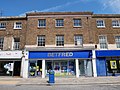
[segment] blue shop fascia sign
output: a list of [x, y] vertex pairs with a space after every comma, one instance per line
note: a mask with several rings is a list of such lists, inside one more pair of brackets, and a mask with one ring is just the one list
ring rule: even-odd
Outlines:
[[120, 57], [120, 50], [96, 50], [96, 57], [116, 57], [114, 56]]
[[90, 50], [86, 50], [82, 51], [29, 51], [29, 58], [31, 59], [44, 58], [92, 58], [92, 51]]

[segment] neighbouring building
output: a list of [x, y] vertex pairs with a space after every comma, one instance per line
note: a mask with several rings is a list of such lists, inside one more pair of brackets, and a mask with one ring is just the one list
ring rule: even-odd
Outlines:
[[22, 76], [22, 55], [23, 57], [22, 53], [24, 49], [25, 44], [26, 28], [26, 17], [0, 17], [0, 76]]
[[[48, 76], [50, 70], [53, 70], [55, 72], [55, 76], [69, 77], [74, 76], [78, 77], [85, 76], [95, 76], [93, 77], [102, 76], [113, 76], [120, 75], [120, 14], [94, 14], [91, 12], [34, 12], [30, 13], [27, 13], [25, 17], [0, 17], [0, 50], [1, 48], [0, 55], [0, 75], [19, 76], [24, 78], [33, 77], [40, 77], [44, 78]], [[12, 69], [8, 70], [11, 64]]]

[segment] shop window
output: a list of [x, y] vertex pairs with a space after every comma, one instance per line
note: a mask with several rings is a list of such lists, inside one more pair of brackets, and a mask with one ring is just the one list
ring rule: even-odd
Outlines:
[[38, 21], [38, 27], [46, 27], [46, 19], [41, 19], [39, 20]]
[[120, 21], [116, 20], [113, 20], [112, 23], [112, 27], [120, 27]]
[[101, 27], [105, 27], [105, 25], [104, 20], [97, 20], [96, 24], [97, 22], [97, 27], [100, 28]]
[[74, 38], [75, 45], [77, 45], [80, 46], [78, 45], [82, 46], [83, 44], [83, 36], [81, 35], [75, 35]]
[[120, 36], [115, 36], [115, 40], [117, 48], [120, 48]]
[[15, 22], [14, 25], [14, 29], [22, 29], [22, 22]]
[[14, 50], [19, 50], [20, 48], [20, 38], [14, 38]]
[[107, 41], [107, 37], [105, 36], [99, 36], [99, 39], [100, 49], [107, 49], [108, 48]]
[[56, 27], [63, 27], [64, 25], [64, 20], [62, 19], [56, 19]]
[[3, 48], [4, 38], [0, 37], [0, 49], [3, 50]]
[[56, 38], [56, 46], [64, 46], [64, 36], [62, 35], [57, 35]]
[[119, 60], [113, 59], [115, 60], [107, 60], [107, 65], [108, 73], [113, 73], [111, 74], [120, 73], [120, 60]]
[[45, 46], [45, 36], [43, 35], [39, 36], [38, 37], [38, 46]]
[[6, 29], [6, 23], [5, 22], [1, 22], [0, 25], [0, 29]]
[[82, 23], [81, 25], [81, 19], [73, 19], [74, 23], [74, 27], [81, 27]]

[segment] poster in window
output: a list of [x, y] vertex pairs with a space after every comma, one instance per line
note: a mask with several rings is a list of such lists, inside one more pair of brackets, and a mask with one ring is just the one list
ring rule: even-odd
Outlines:
[[111, 60], [110, 63], [111, 69], [117, 69], [117, 67], [116, 60]]

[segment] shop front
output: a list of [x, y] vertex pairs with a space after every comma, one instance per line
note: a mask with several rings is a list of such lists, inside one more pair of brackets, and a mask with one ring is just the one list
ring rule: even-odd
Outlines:
[[104, 50], [98, 51], [97, 49], [96, 54], [96, 59], [97, 73], [98, 76], [120, 76], [120, 50]]
[[20, 76], [21, 72], [21, 63], [22, 59], [21, 61], [22, 55], [22, 51], [1, 51], [0, 54], [0, 76]]
[[61, 50], [63, 51], [29, 51], [29, 57], [28, 55], [29, 62], [28, 69], [29, 77], [43, 77], [43, 78], [49, 75], [50, 70], [54, 71], [56, 77], [57, 76], [78, 76], [76, 77], [83, 76], [91, 76], [93, 75], [92, 70], [92, 50], [76, 50], [78, 51], [72, 50], [65, 51]]

